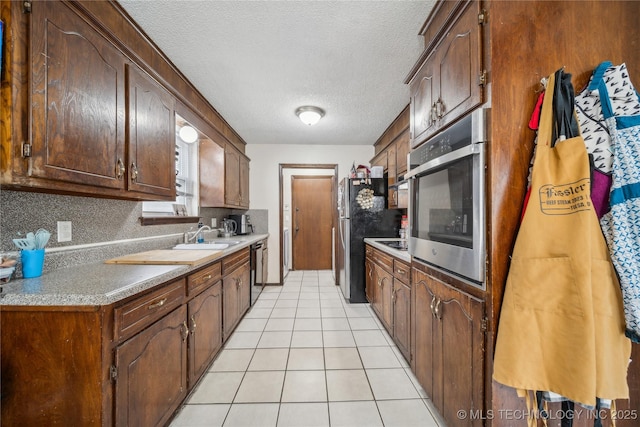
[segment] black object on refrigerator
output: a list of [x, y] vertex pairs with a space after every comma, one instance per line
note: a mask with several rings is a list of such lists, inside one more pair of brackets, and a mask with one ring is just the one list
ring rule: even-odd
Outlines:
[[337, 247], [336, 263], [337, 279], [345, 299], [353, 303], [367, 302], [365, 291], [365, 249], [364, 238], [379, 237], [397, 237], [401, 218], [401, 211], [397, 210], [387, 209], [387, 186], [386, 179], [381, 178], [361, 179], [349, 179], [345, 178], [340, 183], [338, 194], [339, 232], [339, 243]]

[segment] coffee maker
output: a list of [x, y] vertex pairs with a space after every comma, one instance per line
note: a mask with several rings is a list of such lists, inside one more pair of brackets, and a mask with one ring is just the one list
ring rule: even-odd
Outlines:
[[249, 234], [253, 233], [253, 227], [250, 220], [250, 215], [244, 214], [236, 214], [232, 215], [229, 215], [229, 219], [233, 220], [237, 225], [236, 230], [236, 234], [241, 235]]

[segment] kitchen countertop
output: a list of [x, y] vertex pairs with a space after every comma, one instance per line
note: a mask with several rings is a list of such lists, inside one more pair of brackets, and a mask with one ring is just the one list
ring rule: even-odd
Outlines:
[[387, 241], [394, 241], [398, 242], [402, 240], [398, 238], [365, 238], [364, 241], [365, 243], [370, 245], [403, 261], [407, 263], [411, 263], [411, 257], [408, 252], [409, 251], [404, 251], [390, 247], [384, 244], [378, 242]]
[[[60, 269], [48, 272], [37, 278], [13, 280], [8, 283], [0, 283], [0, 306], [85, 306], [108, 305], [184, 275], [203, 266], [175, 265], [131, 265], [96, 263]], [[221, 251], [218, 257], [213, 262], [267, 238], [269, 234], [254, 234], [231, 237], [242, 242]]]

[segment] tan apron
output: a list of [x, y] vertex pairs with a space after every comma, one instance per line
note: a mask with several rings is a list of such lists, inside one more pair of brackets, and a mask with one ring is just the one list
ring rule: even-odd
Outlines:
[[595, 406], [596, 398], [611, 399], [628, 398], [627, 371], [631, 348], [630, 342], [624, 335], [625, 325], [620, 288], [590, 197], [590, 176], [588, 156], [582, 137], [569, 138], [551, 147], [554, 74], [547, 85], [542, 111], [535, 159], [533, 164], [531, 194], [516, 240], [505, 290], [495, 350], [493, 379], [517, 389], [522, 397], [526, 390], [552, 391], [583, 405]]

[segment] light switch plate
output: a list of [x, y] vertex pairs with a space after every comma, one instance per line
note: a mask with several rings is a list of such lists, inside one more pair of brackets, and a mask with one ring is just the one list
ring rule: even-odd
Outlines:
[[72, 221], [57, 221], [57, 242], [68, 242], [72, 241]]

